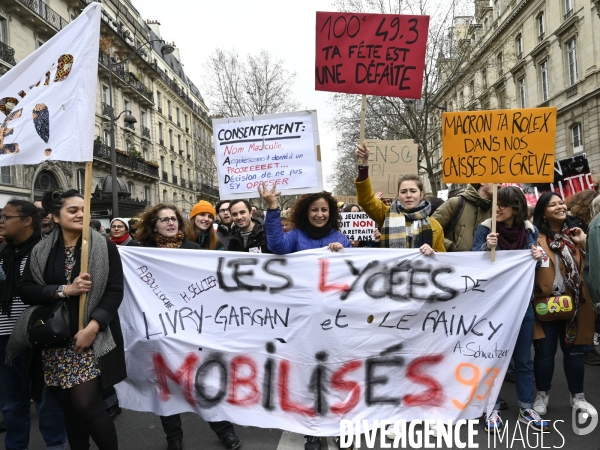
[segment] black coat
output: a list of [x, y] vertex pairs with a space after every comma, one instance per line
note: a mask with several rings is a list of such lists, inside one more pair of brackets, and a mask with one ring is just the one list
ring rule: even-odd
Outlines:
[[230, 236], [230, 240], [227, 249], [228, 251], [249, 252], [254, 248], [260, 248], [260, 253], [273, 253], [268, 249], [266, 233], [263, 221], [253, 218], [254, 226], [245, 246], [244, 245], [244, 241], [239, 228], [235, 226]]
[[[91, 312], [90, 317], [98, 321], [102, 329], [109, 326], [116, 345], [114, 349], [100, 359], [100, 364], [102, 385], [104, 389], [118, 383], [127, 377], [124, 352], [124, 343], [118, 314], [118, 310], [123, 298], [123, 271], [120, 256], [116, 245], [107, 239], [109, 266], [109, 273], [105, 291], [97, 307]], [[50, 253], [43, 275], [45, 284], [41, 285], [36, 283], [31, 272], [29, 259], [26, 265], [17, 289], [18, 294], [24, 303], [28, 305], [43, 305], [58, 301], [52, 297], [60, 285], [66, 284], [64, 273], [65, 252], [61, 233]], [[69, 306], [71, 330], [73, 335], [77, 332], [79, 309], [79, 297], [69, 297]], [[71, 281], [80, 274], [81, 244], [81, 238], [76, 245], [75, 252], [76, 261], [72, 271]], [[95, 256], [90, 254], [90, 259]]]

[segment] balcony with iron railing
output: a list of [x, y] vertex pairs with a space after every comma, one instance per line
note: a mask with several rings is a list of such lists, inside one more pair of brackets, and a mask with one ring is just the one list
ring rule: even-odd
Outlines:
[[0, 42], [0, 59], [5, 62], [12, 66], [15, 66], [16, 64], [14, 57], [15, 51], [13, 48], [2, 42]]
[[50, 25], [53, 29], [53, 31], [59, 31], [66, 27], [69, 22], [61, 16], [54, 10], [47, 5], [43, 0], [16, 0], [14, 3], [22, 5], [27, 9], [23, 12], [31, 12], [31, 22], [39, 21], [39, 22]]
[[[122, 80], [129, 86], [133, 88], [144, 98], [148, 101], [152, 103], [154, 102], [153, 92], [150, 90], [130, 72], [125, 72], [125, 71], [122, 65], [112, 65], [112, 72], [116, 75]], [[109, 62], [108, 60], [109, 56], [101, 51], [99, 53], [99, 62], [108, 69]]]
[[202, 183], [201, 183], [197, 185], [199, 186], [198, 187], [197, 191], [216, 198], [219, 198], [219, 191], [218, 189], [206, 184]]
[[124, 123], [124, 127], [131, 129], [133, 131], [135, 131], [135, 127], [134, 123], [132, 123], [125, 121]]
[[[159, 172], [158, 167], [150, 164], [143, 159], [130, 155], [125, 154], [121, 152], [116, 152], [116, 160], [117, 166], [121, 166], [157, 179], [159, 178]], [[100, 142], [94, 142], [93, 155], [95, 157], [110, 162], [111, 152], [111, 147]]]
[[194, 190], [194, 184], [191, 180], [190, 182], [189, 180], [188, 187], [190, 190]]
[[172, 175], [172, 183], [174, 184], [178, 184], [178, 177], [176, 175]]
[[114, 117], [114, 108], [112, 107], [108, 104], [104, 102], [102, 102], [102, 115], [112, 118]]
[[142, 136], [148, 139], [151, 139], [150, 129], [147, 127], [143, 125], [141, 125]]
[[180, 178], [180, 183], [182, 187], [187, 188], [187, 184], [185, 179], [184, 178]]

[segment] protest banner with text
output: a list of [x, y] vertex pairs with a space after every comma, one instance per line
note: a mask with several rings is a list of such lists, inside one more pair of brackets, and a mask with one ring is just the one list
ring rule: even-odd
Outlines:
[[388, 141], [376, 140], [366, 140], [365, 142], [369, 150], [369, 175], [373, 191], [383, 193], [383, 197], [395, 199], [398, 193], [398, 181], [401, 176], [408, 174], [418, 174], [418, 145], [411, 140]]
[[552, 182], [554, 178], [554, 159], [556, 132], [556, 107], [483, 111], [467, 111], [442, 114], [443, 177], [444, 183], [501, 183], [508, 182], [531, 183], [545, 183]]
[[220, 197], [222, 199], [234, 199], [259, 197], [257, 188], [263, 181], [269, 189], [275, 186], [284, 196], [323, 191], [323, 186], [316, 110], [235, 118], [213, 119], [214, 134]]
[[347, 212], [345, 213], [340, 213], [342, 218], [340, 231], [346, 235], [350, 240], [361, 241], [368, 241], [373, 240], [376, 224], [374, 220], [369, 217], [365, 212]]
[[126, 293], [119, 311], [124, 337], [128, 378], [116, 386], [121, 407], [164, 415], [194, 411], [207, 421], [227, 420], [240, 425], [277, 428], [304, 434], [327, 436], [340, 434], [340, 419], [438, 420], [453, 421], [478, 417], [494, 408], [511, 355], [534, 279], [535, 263], [529, 251], [498, 252], [497, 262], [491, 264], [487, 251], [425, 256], [418, 250], [375, 249], [345, 249], [335, 254], [323, 248], [286, 255], [248, 254], [229, 252], [121, 247]]
[[551, 183], [539, 183], [535, 184], [517, 183], [507, 183], [504, 185], [516, 185], [522, 189], [529, 205], [534, 207], [538, 199], [544, 192], [556, 192], [565, 200], [574, 194], [586, 190], [594, 190], [594, 182], [590, 170], [586, 154], [580, 154], [575, 156], [555, 161], [554, 172], [554, 181]]
[[328, 12], [317, 12], [316, 21], [316, 51], [315, 82], [316, 90], [371, 95], [420, 99], [421, 94], [429, 20], [427, 16]]

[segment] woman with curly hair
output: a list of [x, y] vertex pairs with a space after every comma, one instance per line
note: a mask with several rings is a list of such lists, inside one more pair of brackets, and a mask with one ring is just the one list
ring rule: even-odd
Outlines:
[[585, 190], [576, 193], [567, 199], [566, 203], [568, 210], [568, 215], [574, 219], [576, 226], [580, 228], [587, 234], [587, 229], [593, 217], [591, 210], [592, 201], [600, 194], [594, 190]]
[[141, 223], [137, 227], [136, 237], [141, 246], [148, 247], [171, 248], [200, 249], [199, 245], [186, 239], [184, 232], [187, 223], [180, 212], [177, 206], [166, 203], [161, 203], [148, 209], [142, 214]]
[[339, 231], [341, 219], [338, 211], [337, 202], [331, 194], [325, 191], [318, 193], [302, 195], [297, 201], [292, 208], [291, 218], [294, 228], [286, 233], [283, 229], [280, 217], [281, 213], [277, 197], [281, 194], [275, 191], [275, 186], [269, 191], [264, 184], [257, 188], [261, 196], [268, 204], [267, 213], [265, 223], [268, 246], [271, 251], [276, 254], [285, 254], [327, 246], [331, 251], [337, 251], [345, 247], [351, 247], [350, 243], [346, 236]]

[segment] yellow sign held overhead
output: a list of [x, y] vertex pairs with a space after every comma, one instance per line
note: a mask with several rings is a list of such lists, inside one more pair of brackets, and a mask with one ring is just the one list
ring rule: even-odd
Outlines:
[[556, 107], [482, 111], [471, 111], [442, 114], [442, 144], [443, 152], [442, 171], [444, 183], [504, 183], [508, 182], [531, 183], [546, 183], [554, 181], [554, 161], [556, 130]]

